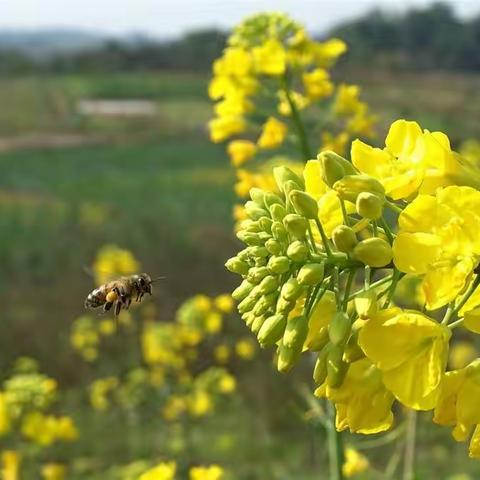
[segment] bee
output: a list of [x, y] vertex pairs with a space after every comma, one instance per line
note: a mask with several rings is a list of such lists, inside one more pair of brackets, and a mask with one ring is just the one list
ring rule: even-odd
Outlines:
[[85, 301], [85, 308], [93, 309], [103, 306], [103, 311], [108, 312], [114, 306], [114, 313], [117, 317], [122, 309], [127, 310], [132, 302], [132, 299], [135, 298], [136, 302], [140, 302], [145, 294], [152, 294], [152, 283], [161, 278], [152, 279], [147, 273], [141, 273], [128, 276], [123, 276], [117, 279], [104, 284], [95, 289], [89, 293]]

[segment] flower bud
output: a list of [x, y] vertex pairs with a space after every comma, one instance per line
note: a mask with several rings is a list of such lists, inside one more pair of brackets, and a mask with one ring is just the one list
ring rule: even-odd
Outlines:
[[384, 201], [384, 197], [380, 197], [374, 193], [366, 192], [361, 192], [358, 196], [356, 202], [356, 208], [357, 212], [361, 217], [370, 219], [371, 220], [376, 220], [382, 216]]
[[254, 261], [254, 266], [257, 267], [263, 267], [267, 265], [267, 258], [263, 257], [256, 257]]
[[356, 172], [353, 166], [349, 161], [332, 151], [325, 151], [320, 153], [317, 157], [322, 167], [322, 179], [331, 189], [335, 182], [341, 179], [345, 175], [355, 175]]
[[311, 196], [307, 193], [299, 190], [292, 190], [289, 194], [289, 198], [298, 214], [302, 215], [308, 219], [314, 219], [318, 218], [318, 205], [316, 200]]
[[291, 180], [288, 180], [284, 185], [284, 193], [287, 198], [288, 196], [291, 191], [298, 190], [302, 191], [302, 187], [297, 183]]
[[292, 311], [295, 307], [296, 302], [294, 301], [296, 300], [288, 300], [280, 296], [277, 302], [276, 309], [276, 314], [279, 314], [286, 315]]
[[360, 241], [353, 250], [353, 254], [356, 259], [369, 266], [378, 268], [386, 266], [391, 262], [393, 254], [392, 249], [389, 243], [381, 238], [377, 237], [373, 237]]
[[251, 254], [249, 249], [248, 247], [242, 250], [237, 253], [237, 258], [246, 263], [249, 263], [251, 260]]
[[288, 257], [295, 262], [301, 263], [306, 261], [308, 257], [309, 251], [308, 247], [300, 241], [293, 241], [288, 247], [286, 252]]
[[340, 346], [336, 345], [332, 345], [327, 355], [327, 384], [332, 388], [338, 388], [343, 382], [348, 366], [343, 360], [343, 350]]
[[263, 324], [258, 334], [258, 340], [262, 347], [265, 347], [273, 345], [282, 338], [287, 322], [287, 317], [283, 315], [276, 314], [267, 318]]
[[327, 359], [329, 351], [331, 347], [330, 345], [326, 345], [322, 350], [320, 350], [316, 361], [313, 373], [313, 379], [317, 385], [322, 385], [325, 381], [327, 377]]
[[342, 344], [346, 341], [351, 329], [351, 322], [347, 314], [341, 311], [337, 311], [333, 317], [330, 323], [328, 330], [330, 340], [334, 345], [338, 345]]
[[269, 268], [265, 267], [251, 267], [248, 272], [247, 276], [247, 280], [251, 283], [258, 284], [263, 280], [263, 278], [270, 274]]
[[259, 316], [265, 314], [269, 308], [275, 304], [278, 297], [278, 292], [272, 292], [266, 295], [262, 295], [258, 300], [253, 309], [254, 314]]
[[285, 256], [272, 256], [268, 262], [267, 267], [272, 273], [277, 274], [282, 274], [286, 272], [290, 269], [290, 260]]
[[260, 226], [263, 231], [264, 232], [271, 233], [271, 229], [273, 222], [271, 218], [267, 217], [262, 217], [259, 221]]
[[233, 291], [232, 296], [233, 299], [240, 302], [241, 301], [250, 293], [254, 286], [255, 285], [251, 283], [246, 280], [245, 280]]
[[240, 227], [239, 230], [244, 230], [250, 232], [257, 233], [261, 231], [261, 228], [258, 221], [256, 221], [249, 219], [245, 219], [240, 223]]
[[262, 244], [262, 242], [260, 238], [258, 233], [249, 232], [244, 230], [241, 230], [236, 233], [237, 238], [247, 245], [254, 246], [254, 245], [258, 246]]
[[294, 278], [291, 278], [284, 283], [281, 289], [281, 297], [289, 301], [293, 301], [297, 299], [301, 294], [304, 289], [303, 287], [299, 285], [298, 281]]
[[283, 337], [282, 344], [288, 348], [302, 351], [303, 345], [308, 333], [308, 318], [304, 315], [300, 315], [287, 320], [287, 323]]
[[282, 341], [278, 348], [277, 368], [279, 372], [284, 373], [288, 372], [294, 366], [301, 354], [301, 349], [294, 349], [284, 346]]
[[263, 244], [272, 237], [271, 236], [268, 232], [262, 231], [257, 234], [258, 236], [258, 237], [262, 243]]
[[245, 322], [247, 327], [250, 329], [256, 317], [255, 316], [252, 312], [247, 312], [243, 314], [242, 313], [241, 317]]
[[259, 315], [261, 316], [255, 316], [255, 318], [252, 323], [250, 327], [252, 332], [255, 334], [257, 334], [261, 328], [266, 319], [267, 318], [263, 315]]
[[237, 307], [240, 314], [243, 314], [251, 311], [254, 307], [257, 301], [257, 296], [250, 293], [247, 297], [240, 302]]
[[354, 303], [356, 311], [360, 319], [368, 319], [378, 311], [377, 297], [376, 292], [372, 289], [367, 290], [359, 292], [354, 299]]
[[283, 248], [281, 244], [276, 240], [272, 238], [269, 238], [265, 243], [265, 247], [270, 254], [273, 255], [277, 255], [281, 253]]
[[252, 200], [254, 202], [261, 208], [263, 208], [265, 204], [264, 201], [265, 196], [265, 192], [261, 189], [256, 187], [254, 187], [250, 189], [249, 193]]
[[283, 225], [280, 221], [275, 221], [272, 226], [272, 234], [275, 239], [279, 242], [282, 243], [286, 243], [288, 239], [287, 231], [286, 231], [284, 226]]
[[355, 330], [349, 338], [346, 345], [344, 355], [344, 359], [349, 363], [359, 360], [365, 357], [365, 353], [363, 351], [360, 347], [358, 343], [359, 330]]
[[333, 188], [342, 199], [355, 203], [358, 195], [362, 192], [368, 192], [376, 194], [383, 198], [385, 194], [385, 190], [382, 184], [376, 179], [367, 175], [346, 175], [334, 184]]
[[245, 204], [245, 211], [248, 217], [253, 220], [258, 220], [262, 217], [264, 216], [268, 216], [268, 211], [258, 206], [255, 202], [251, 201], [247, 201]]
[[304, 184], [303, 180], [290, 169], [284, 166], [280, 166], [273, 169], [273, 174], [279, 190], [284, 193], [284, 184], [288, 181], [293, 181], [302, 189], [304, 188]]
[[308, 224], [306, 219], [302, 216], [297, 214], [288, 214], [283, 218], [283, 223], [288, 233], [299, 240], [303, 240], [305, 238]]
[[270, 207], [270, 212], [273, 220], [276, 221], [282, 221], [286, 214], [286, 210], [284, 206], [279, 204], [275, 204]]
[[284, 206], [284, 201], [277, 195], [271, 192], [265, 192], [264, 199], [264, 204], [270, 211], [270, 209], [274, 204], [278, 204], [282, 206]]
[[307, 285], [307, 286], [319, 284], [323, 280], [324, 276], [324, 263], [311, 263], [303, 265], [297, 275], [297, 280], [300, 285]]
[[256, 257], [265, 258], [269, 256], [269, 252], [268, 251], [265, 247], [261, 246], [249, 246], [248, 249], [249, 255], [254, 258]]
[[260, 282], [259, 287], [259, 292], [264, 295], [268, 294], [278, 289], [279, 283], [278, 278], [271, 275], [268, 275]]
[[332, 232], [332, 239], [336, 248], [340, 251], [346, 253], [350, 253], [358, 242], [355, 233], [353, 229], [345, 225], [338, 225]]
[[228, 270], [233, 273], [235, 273], [241, 275], [245, 275], [247, 274], [249, 269], [249, 265], [245, 262], [241, 260], [237, 257], [233, 257], [229, 259], [228, 259], [225, 265], [227, 269]]

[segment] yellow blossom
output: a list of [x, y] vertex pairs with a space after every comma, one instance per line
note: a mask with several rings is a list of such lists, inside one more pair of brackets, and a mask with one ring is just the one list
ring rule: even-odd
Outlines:
[[[290, 100], [298, 111], [305, 109], [309, 104], [309, 99], [300, 93], [295, 91], [289, 91]], [[286, 116], [290, 116], [292, 113], [292, 109], [289, 101], [284, 91], [280, 91], [278, 94], [279, 100], [278, 110], [281, 115]]]
[[187, 406], [187, 402], [185, 398], [177, 395], [173, 395], [169, 397], [162, 410], [162, 415], [167, 421], [171, 421], [175, 420], [182, 414], [186, 411]]
[[313, 43], [311, 47], [314, 60], [317, 65], [322, 68], [327, 68], [332, 66], [339, 56], [346, 52], [347, 46], [343, 40], [335, 38], [333, 38], [323, 42], [317, 43]]
[[43, 465], [41, 470], [42, 480], [64, 480], [66, 477], [66, 469], [65, 465], [60, 464], [56, 463], [48, 463]]
[[20, 480], [20, 470], [21, 456], [18, 452], [11, 450], [6, 450], [1, 453], [1, 476], [2, 480]]
[[219, 143], [225, 140], [234, 135], [244, 132], [247, 126], [245, 121], [243, 117], [239, 116], [224, 116], [220, 117], [217, 117], [209, 121], [209, 126], [210, 136], [211, 140], [215, 143]]
[[333, 84], [330, 79], [329, 73], [325, 69], [317, 68], [312, 71], [304, 73], [302, 77], [303, 82], [305, 89], [306, 94], [309, 99], [314, 100], [318, 100], [330, 96], [333, 92]]
[[0, 436], [4, 435], [10, 431], [11, 425], [11, 420], [6, 395], [0, 391]]
[[217, 333], [221, 330], [222, 326], [223, 317], [222, 316], [219, 312], [211, 312], [206, 315], [205, 320], [205, 329], [209, 334], [213, 334]]
[[351, 85], [341, 84], [338, 88], [335, 100], [333, 107], [334, 112], [339, 116], [344, 115], [348, 115], [355, 114], [361, 104], [359, 99], [359, 95], [360, 91], [358, 85]]
[[453, 370], [462, 369], [479, 356], [477, 350], [471, 342], [467, 341], [457, 341], [452, 344], [450, 348], [449, 359], [449, 365]]
[[251, 360], [255, 355], [255, 347], [253, 342], [249, 339], [242, 339], [237, 342], [235, 346], [235, 350], [237, 355], [241, 358], [245, 360]]
[[321, 151], [332, 151], [340, 155], [341, 155], [345, 152], [347, 143], [350, 139], [350, 135], [345, 131], [333, 136], [330, 132], [323, 132], [321, 136], [322, 144]]
[[228, 345], [222, 344], [217, 346], [214, 350], [214, 356], [217, 362], [223, 364], [227, 362], [229, 360], [230, 356], [230, 348]]
[[222, 294], [214, 298], [214, 306], [219, 310], [224, 313], [228, 313], [227, 314], [232, 312], [234, 307], [234, 303], [233, 299], [230, 294]]
[[285, 50], [282, 44], [276, 39], [272, 38], [267, 40], [266, 40], [264, 44], [253, 48], [252, 51], [256, 72], [268, 75], [280, 75], [284, 73], [286, 68], [286, 62], [287, 58]]
[[220, 466], [216, 465], [212, 465], [207, 467], [201, 466], [193, 467], [190, 469], [189, 476], [189, 480], [222, 480], [224, 472]]
[[263, 129], [257, 143], [260, 148], [265, 149], [272, 149], [276, 148], [282, 144], [286, 136], [287, 132], [287, 128], [286, 124], [278, 120], [274, 117], [269, 117], [266, 122], [263, 126]]
[[174, 480], [176, 472], [176, 466], [175, 462], [165, 462], [159, 464], [153, 468], [148, 470], [140, 476], [138, 480]]
[[196, 390], [191, 395], [188, 400], [188, 407], [191, 414], [195, 417], [200, 417], [210, 413], [213, 408], [213, 404], [211, 396], [207, 392], [203, 390]]
[[227, 151], [230, 157], [232, 165], [238, 167], [242, 165], [250, 160], [254, 157], [256, 150], [256, 146], [253, 142], [246, 140], [235, 140], [228, 143]]
[[229, 394], [235, 391], [236, 387], [236, 381], [234, 377], [232, 375], [225, 373], [220, 378], [218, 387], [220, 392], [224, 394]]
[[93, 265], [93, 269], [97, 283], [98, 285], [105, 283], [115, 277], [123, 275], [128, 275], [140, 272], [140, 265], [132, 253], [115, 245], [106, 245], [99, 251]]
[[369, 467], [369, 462], [366, 456], [365, 456], [355, 449], [351, 447], [347, 447], [345, 450], [345, 461], [342, 467], [342, 471], [344, 476], [348, 478], [361, 473], [365, 472]]

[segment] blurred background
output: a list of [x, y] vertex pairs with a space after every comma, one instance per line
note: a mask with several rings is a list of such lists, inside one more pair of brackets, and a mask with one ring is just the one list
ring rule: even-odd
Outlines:
[[[95, 284], [86, 273], [103, 245], [116, 245], [133, 253], [146, 272], [167, 277], [155, 290], [154, 304], [160, 318], [168, 321], [186, 298], [199, 293], [214, 296], [230, 291], [236, 280], [222, 266], [237, 247], [233, 235], [234, 175], [222, 145], [211, 144], [205, 127], [212, 113], [207, 91], [212, 61], [221, 54], [229, 29], [247, 15], [264, 10], [283, 10], [300, 22], [318, 39], [336, 36], [346, 41], [350, 49], [333, 72], [334, 79], [359, 84], [364, 98], [379, 117], [378, 145], [394, 118], [414, 119], [427, 129], [446, 131], [456, 148], [468, 139], [480, 139], [480, 6], [476, 0], [431, 2], [274, 0], [196, 1], [115, 0], [71, 2], [52, 0], [0, 0], [0, 299], [0, 372], [3, 380], [10, 375], [16, 358], [23, 356], [36, 358], [42, 371], [59, 381], [65, 406], [84, 429], [77, 442], [64, 448], [81, 464], [72, 478], [111, 478], [90, 473], [159, 453], [151, 445], [162, 431], [162, 419], [137, 424], [120, 413], [98, 415], [87, 408], [85, 387], [98, 373], [95, 366], [86, 365], [70, 345], [71, 322], [83, 314], [83, 300]], [[207, 437], [192, 440], [204, 444], [221, 424], [238, 430], [244, 440], [234, 443], [226, 437], [213, 449], [198, 455], [200, 460], [220, 463], [245, 474], [231, 478], [270, 479], [307, 478], [324, 460], [316, 452], [319, 439], [304, 413], [310, 408], [294, 375], [278, 376], [269, 367], [270, 357], [258, 352], [248, 365], [233, 365], [240, 386], [234, 404], [201, 429]], [[457, 448], [442, 429], [430, 425], [428, 431], [420, 431], [420, 463], [424, 478], [446, 478], [460, 469], [460, 462], [466, 462], [462, 444]], [[112, 341], [105, 371], [119, 363], [127, 348], [124, 337]], [[248, 338], [249, 332], [236, 318], [229, 327], [232, 338]], [[468, 464], [475, 479], [480, 467]], [[440, 470], [429, 470], [432, 457]]]

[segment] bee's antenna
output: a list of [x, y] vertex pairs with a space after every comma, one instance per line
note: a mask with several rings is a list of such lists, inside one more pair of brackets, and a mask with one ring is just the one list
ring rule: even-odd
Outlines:
[[165, 279], [168, 278], [164, 276], [160, 276], [158, 277], [157, 277], [151, 280], [152, 283], [156, 282], [156, 281]]

